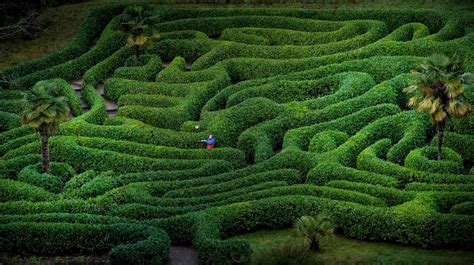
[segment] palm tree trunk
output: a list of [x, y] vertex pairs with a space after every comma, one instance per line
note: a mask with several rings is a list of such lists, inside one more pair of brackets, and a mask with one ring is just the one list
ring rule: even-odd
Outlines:
[[43, 134], [39, 137], [41, 138], [41, 145], [42, 163], [42, 171], [45, 173], [50, 173], [50, 169], [49, 152], [49, 148], [48, 146], [49, 142], [49, 138], [47, 134]]
[[319, 250], [319, 241], [318, 241], [314, 239], [311, 241], [310, 248], [313, 251], [315, 251]]
[[444, 121], [440, 121], [442, 122], [437, 122], [437, 126], [438, 142], [438, 160], [442, 160], [442, 149], [443, 137], [443, 133]]
[[137, 62], [138, 64], [140, 52], [140, 47], [138, 45], [134, 45], [134, 50], [136, 63]]

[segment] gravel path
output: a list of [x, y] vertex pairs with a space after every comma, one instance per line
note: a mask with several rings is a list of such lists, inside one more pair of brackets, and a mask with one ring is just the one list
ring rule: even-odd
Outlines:
[[171, 246], [170, 257], [170, 265], [197, 265], [198, 263], [197, 253], [196, 250], [190, 247], [182, 246]]

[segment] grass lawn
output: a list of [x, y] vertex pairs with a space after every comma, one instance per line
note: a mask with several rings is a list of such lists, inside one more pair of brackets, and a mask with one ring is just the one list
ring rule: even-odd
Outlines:
[[[321, 243], [321, 251], [312, 255], [315, 264], [431, 264], [474, 264], [474, 251], [438, 250], [429, 250], [395, 244], [371, 242], [352, 239], [336, 234], [333, 240], [327, 240]], [[233, 237], [233, 239], [244, 239], [248, 240], [253, 249], [263, 249], [271, 247], [293, 239], [291, 230], [286, 229], [280, 230], [265, 230]]]

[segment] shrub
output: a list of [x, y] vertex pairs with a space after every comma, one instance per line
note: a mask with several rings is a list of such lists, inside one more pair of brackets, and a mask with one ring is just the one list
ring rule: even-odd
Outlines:
[[35, 186], [41, 187], [49, 191], [54, 193], [58, 193], [62, 191], [64, 184], [64, 182], [70, 179], [74, 173], [74, 171], [69, 165], [62, 163], [56, 163], [52, 162], [51, 165], [51, 173], [40, 173], [41, 168], [40, 164], [31, 165], [24, 168], [19, 172], [18, 179], [20, 181], [28, 183]]
[[136, 264], [164, 264], [167, 259], [169, 254], [170, 242], [168, 236], [161, 230], [149, 226], [128, 224], [116, 224], [106, 225], [92, 224], [88, 225], [84, 224], [52, 223], [19, 223], [0, 224], [0, 233], [3, 238], [9, 238], [1, 241], [1, 248], [11, 253], [30, 253], [44, 255], [73, 254], [78, 253], [87, 254], [110, 250], [109, 257], [112, 264], [129, 264], [129, 262]]
[[417, 149], [411, 151], [406, 158], [405, 163], [406, 167], [422, 171], [437, 173], [460, 173], [463, 169], [462, 159], [461, 156], [448, 147], [444, 147], [442, 150], [443, 156], [443, 160], [441, 161], [436, 160], [437, 153], [437, 149], [434, 147], [425, 147]]

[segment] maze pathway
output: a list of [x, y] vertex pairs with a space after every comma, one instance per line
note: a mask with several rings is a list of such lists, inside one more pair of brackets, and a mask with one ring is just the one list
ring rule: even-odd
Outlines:
[[[71, 86], [78, 96], [80, 100], [82, 108], [83, 108], [84, 112], [86, 112], [90, 110], [89, 106], [85, 101], [83, 97], [82, 90], [83, 80], [71, 80], [70, 83]], [[109, 117], [110, 116], [111, 117], [116, 116], [118, 108], [118, 107], [116, 103], [108, 99], [104, 98], [106, 110]], [[103, 83], [99, 83], [96, 87], [97, 92], [103, 97], [104, 97], [104, 85]], [[70, 112], [70, 118], [74, 117], [73, 116]]]

